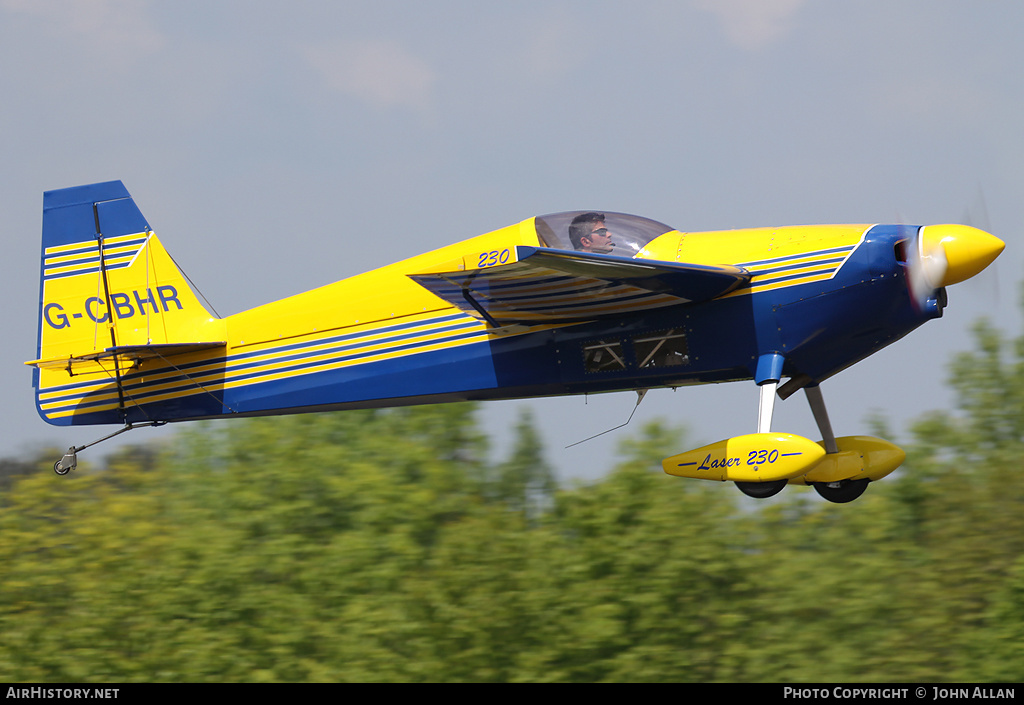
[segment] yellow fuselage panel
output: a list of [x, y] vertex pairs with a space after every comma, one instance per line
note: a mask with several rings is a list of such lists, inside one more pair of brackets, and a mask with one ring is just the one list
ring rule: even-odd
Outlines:
[[252, 309], [226, 318], [228, 347], [241, 347], [343, 328], [399, 319], [411, 315], [455, 308], [412, 280], [406, 275], [430, 269], [443, 269], [454, 262], [454, 269], [462, 269], [467, 254], [513, 249], [517, 245], [539, 245], [532, 218], [521, 223], [448, 246], [328, 285]]
[[674, 231], [658, 237], [645, 246], [638, 258], [708, 265], [737, 264], [785, 258], [856, 245], [870, 226], [859, 224], [847, 225], [827, 225], [795, 226], [681, 233]]

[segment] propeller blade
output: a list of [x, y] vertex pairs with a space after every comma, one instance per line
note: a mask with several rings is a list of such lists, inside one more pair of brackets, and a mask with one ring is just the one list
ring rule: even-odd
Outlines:
[[938, 289], [942, 286], [948, 267], [948, 262], [945, 250], [941, 242], [933, 242], [922, 236], [920, 228], [914, 240], [907, 244], [907, 276], [912, 300], [919, 310], [924, 308], [928, 300], [934, 297]]
[[[965, 209], [963, 223], [986, 232], [992, 232], [987, 202], [983, 190], [979, 187], [977, 195], [972, 205]], [[996, 260], [981, 277], [977, 277], [974, 284], [976, 293], [980, 293], [994, 303], [997, 308], [1001, 301], [1001, 289], [999, 281], [999, 264]], [[979, 282], [977, 279], [984, 280]]]

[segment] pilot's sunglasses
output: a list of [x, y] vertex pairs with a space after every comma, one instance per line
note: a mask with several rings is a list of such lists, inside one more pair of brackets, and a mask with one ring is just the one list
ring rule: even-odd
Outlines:
[[608, 228], [600, 228], [595, 230], [590, 233], [592, 235], [609, 236]]

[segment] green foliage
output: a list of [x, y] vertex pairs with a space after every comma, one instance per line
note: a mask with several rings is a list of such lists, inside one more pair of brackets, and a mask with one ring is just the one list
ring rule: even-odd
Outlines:
[[488, 486], [492, 497], [525, 515], [533, 515], [543, 509], [544, 499], [553, 495], [557, 484], [553, 470], [544, 458], [541, 440], [533, 422], [532, 414], [524, 408], [514, 428], [515, 442], [509, 458], [497, 465]]
[[984, 322], [976, 328], [977, 347], [953, 361], [957, 409], [925, 415], [913, 428], [906, 466], [850, 505], [828, 505], [810, 491], [792, 488], [775, 499], [753, 503], [728, 486], [669, 477], [660, 471], [660, 460], [688, 446], [683, 432], [655, 422], [621, 443], [618, 461], [600, 482], [558, 488], [529, 413], [519, 416], [509, 456], [491, 464], [471, 404], [313, 415], [200, 425], [180, 433], [167, 448], [129, 448], [95, 469], [85, 464], [65, 479], [52, 475], [52, 460], [0, 462], [0, 680], [46, 682], [163, 681], [837, 681], [1017, 681], [1024, 678], [1024, 476], [1017, 470], [1024, 440], [1024, 341], [1010, 342]]

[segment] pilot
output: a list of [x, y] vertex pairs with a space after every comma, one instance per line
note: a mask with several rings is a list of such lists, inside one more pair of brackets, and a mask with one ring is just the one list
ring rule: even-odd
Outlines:
[[605, 225], [605, 215], [594, 212], [589, 212], [577, 216], [573, 219], [569, 227], [569, 236], [574, 249], [586, 252], [606, 254], [611, 252], [614, 246], [611, 240], [611, 235]]

